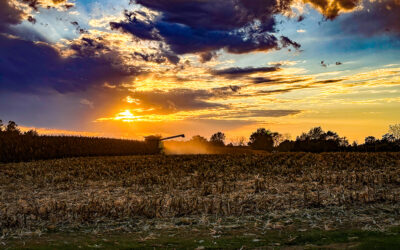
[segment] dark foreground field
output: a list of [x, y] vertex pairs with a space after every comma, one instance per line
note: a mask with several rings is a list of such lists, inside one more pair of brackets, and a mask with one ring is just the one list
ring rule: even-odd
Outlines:
[[276, 153], [270, 154], [153, 156], [137, 156], [76, 158], [0, 165], [0, 248], [107, 248], [162, 247], [179, 248], [216, 247], [239, 248], [243, 247], [288, 248], [320, 247], [337, 248], [353, 247], [366, 249], [378, 246], [393, 249], [400, 244], [400, 153], [329, 153], [321, 154], [299, 153]]

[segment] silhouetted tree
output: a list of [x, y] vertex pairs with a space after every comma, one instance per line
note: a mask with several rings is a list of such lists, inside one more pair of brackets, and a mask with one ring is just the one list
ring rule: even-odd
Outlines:
[[297, 138], [298, 141], [315, 140], [339, 140], [339, 138], [338, 134], [332, 131], [324, 132], [321, 127], [315, 127], [311, 129], [310, 129], [308, 133], [303, 133], [299, 136]]
[[3, 122], [4, 121], [0, 120], [0, 132], [4, 131], [3, 130], [3, 128], [4, 124], [3, 126]]
[[24, 135], [29, 136], [39, 136], [38, 132], [35, 130], [30, 130], [25, 132], [24, 131]]
[[376, 142], [376, 138], [373, 136], [369, 136], [365, 138], [365, 144], [374, 144]]
[[220, 132], [216, 132], [218, 133], [213, 134], [210, 139], [210, 141], [213, 145], [218, 146], [224, 146], [225, 144], [224, 145], [225, 138], [226, 138], [224, 133]]
[[307, 135], [307, 139], [312, 140], [316, 140], [325, 139], [325, 134], [321, 127], [317, 127], [310, 129], [310, 130]]
[[396, 139], [394, 135], [392, 134], [387, 133], [382, 136], [382, 141], [392, 143], [396, 141]]
[[257, 131], [251, 134], [248, 145], [252, 147], [253, 149], [260, 150], [270, 151], [270, 153], [273, 149], [275, 138], [279, 136], [279, 133], [272, 132], [269, 130], [264, 129], [266, 128], [258, 128]]
[[9, 134], [15, 134], [19, 135], [20, 134], [20, 130], [18, 129], [18, 125], [13, 121], [9, 121], [8, 126], [7, 124], [5, 132]]
[[338, 140], [340, 139], [337, 133], [332, 131], [327, 131], [322, 137], [321, 139], [330, 140]]
[[393, 136], [396, 140], [400, 140], [400, 124], [393, 124], [395, 125], [390, 125], [389, 128], [389, 134], [392, 134]]
[[310, 129], [308, 133], [303, 133], [297, 137], [292, 151], [316, 152], [331, 152], [345, 150], [349, 145], [347, 140], [345, 137], [341, 138], [337, 133], [332, 131], [324, 132], [321, 127], [317, 127]]

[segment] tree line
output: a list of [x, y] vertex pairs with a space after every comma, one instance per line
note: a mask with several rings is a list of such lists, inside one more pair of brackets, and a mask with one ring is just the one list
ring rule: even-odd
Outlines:
[[[312, 152], [316, 153], [325, 152], [338, 152], [342, 151], [347, 152], [395, 152], [400, 151], [400, 124], [390, 125], [388, 133], [384, 134], [381, 139], [370, 136], [366, 136], [364, 143], [360, 144], [354, 142], [350, 144], [346, 137], [339, 136], [336, 132], [330, 131], [325, 131], [320, 127], [315, 127], [297, 137], [296, 140], [290, 140], [288, 137], [277, 132], [273, 132], [264, 128], [260, 128], [251, 134], [246, 145], [254, 150], [274, 151], [281, 152]], [[225, 134], [221, 132], [218, 132], [211, 136], [209, 143], [219, 146], [225, 146]], [[237, 146], [244, 147], [246, 146], [245, 138], [242, 137], [237, 140], [236, 145], [230, 143], [226, 145], [232, 147]], [[196, 136], [191, 140], [200, 140], [207, 141], [204, 137]]]

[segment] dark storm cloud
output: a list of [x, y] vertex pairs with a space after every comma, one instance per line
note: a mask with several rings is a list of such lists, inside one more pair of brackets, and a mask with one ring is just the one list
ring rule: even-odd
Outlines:
[[162, 13], [162, 18], [165, 22], [172, 23], [182, 24], [195, 29], [219, 30], [228, 31], [243, 27], [251, 23], [255, 20], [259, 20], [262, 24], [262, 28], [266, 31], [273, 31], [275, 22], [273, 15], [288, 7], [284, 4], [290, 1], [280, 1], [281, 5], [274, 0], [214, 0], [210, 1], [206, 0], [149, 0], [137, 0], [136, 2], [148, 8]]
[[163, 37], [165, 42], [170, 46], [171, 50], [178, 54], [194, 53], [212, 51], [223, 49], [231, 53], [239, 54], [244, 53], [248, 53], [254, 51], [267, 51], [278, 47], [278, 41], [274, 36], [266, 33], [260, 34], [250, 34], [246, 31], [231, 31], [233, 32], [216, 30], [198, 29], [194, 29], [190, 27], [179, 24], [163, 22], [160, 22], [156, 24], [160, 34]]
[[22, 21], [24, 13], [11, 4], [8, 0], [0, 0], [0, 32], [3, 32], [8, 30], [10, 25], [14, 25], [18, 24]]
[[172, 51], [177, 54], [197, 53], [213, 51], [225, 48], [228, 52], [237, 54], [246, 53], [254, 51], [265, 51], [273, 49], [277, 49], [279, 45], [276, 37], [266, 33], [251, 33], [242, 30], [232, 31], [211, 30], [203, 29], [195, 29], [185, 25], [160, 21], [154, 23], [150, 21], [141, 21], [134, 19], [129, 21], [117, 23], [113, 22], [110, 23], [112, 29], [117, 29], [123, 32], [131, 34], [140, 39], [162, 41], [169, 45]]
[[351, 34], [360, 34], [366, 36], [387, 35], [391, 35], [400, 36], [400, 1], [396, 0], [384, 0], [382, 1], [377, 1], [371, 2], [365, 0], [363, 9], [346, 15], [340, 20], [340, 28], [345, 32]]
[[148, 40], [157, 40], [157, 41], [161, 40], [161, 38], [158, 33], [153, 22], [149, 20], [145, 21], [137, 19], [134, 13], [125, 12], [126, 21], [118, 23], [116, 22], [110, 22], [110, 25], [112, 29], [116, 30], [120, 30], [125, 33], [129, 33], [134, 35], [138, 38]]
[[[62, 57], [56, 49], [45, 43], [37, 43], [16, 38], [12, 38], [5, 35], [0, 35], [0, 90], [23, 92], [40, 92], [57, 91], [61, 93], [83, 91], [96, 85], [101, 85], [106, 82], [114, 84], [118, 84], [123, 82], [136, 73], [135, 69], [124, 66], [120, 61], [118, 57], [112, 54], [105, 54], [101, 53], [97, 55], [87, 52], [95, 49], [89, 45], [82, 45], [87, 47], [77, 54], [78, 55], [67, 57]], [[88, 40], [87, 44], [92, 44]]]
[[[154, 18], [135, 12], [131, 12], [125, 21], [117, 23], [111, 23], [111, 27], [133, 35], [137, 38], [165, 42], [174, 53], [179, 54], [195, 53], [199, 54], [201, 62], [206, 62], [212, 59], [212, 52], [222, 49], [230, 53], [242, 54], [257, 51], [266, 51], [288, 47], [292, 47], [299, 51], [301, 45], [285, 36], [278, 38], [274, 35], [276, 23], [274, 16], [287, 10], [292, 0], [279, 1], [275, 0], [256, 0], [252, 1], [240, 0], [149, 0], [139, 0], [135, 2], [160, 13]], [[303, 3], [308, 3], [320, 12], [327, 19], [331, 20], [336, 19], [339, 15], [343, 15], [335, 25], [338, 25], [338, 32], [342, 32], [367, 36], [384, 35], [393, 35], [398, 36], [400, 32], [400, 2], [396, 0], [371, 1], [365, 0], [304, 0]], [[136, 15], [141, 17], [136, 19]]]
[[[218, 70], [214, 70], [210, 73], [216, 76], [223, 76], [229, 78], [234, 78], [249, 75], [256, 73], [264, 73], [275, 72], [280, 70], [280, 68], [276, 66], [272, 67], [249, 67], [243, 68], [235, 67]], [[262, 78], [258, 79], [261, 80], [261, 79]]]
[[267, 51], [288, 46], [299, 46], [288, 38], [279, 40], [272, 34], [275, 30], [275, 22], [274, 15], [288, 8], [289, 1], [261, 0], [252, 1], [238, 0], [219, 0], [215, 1], [195, 0], [177, 0], [168, 1], [158, 0], [153, 1], [141, 0], [135, 1], [148, 8], [160, 12], [159, 16], [152, 18], [137, 14], [137, 12], [125, 12], [126, 20], [119, 22], [111, 22], [110, 25], [112, 29], [131, 34], [140, 39], [165, 42], [173, 52], [177, 54], [198, 53], [202, 62], [206, 62], [212, 59], [216, 50], [224, 49], [230, 53], [240, 54], [258, 51]]
[[326, 19], [332, 20], [336, 18], [340, 15], [342, 15], [338, 22], [337, 28], [339, 32], [342, 32], [355, 35], [371, 36], [382, 35], [391, 35], [400, 36], [400, 2], [397, 0], [382, 0], [378, 1], [360, 0], [336, 0], [332, 1], [324, 0], [305, 0], [304, 3], [309, 3], [323, 14]]

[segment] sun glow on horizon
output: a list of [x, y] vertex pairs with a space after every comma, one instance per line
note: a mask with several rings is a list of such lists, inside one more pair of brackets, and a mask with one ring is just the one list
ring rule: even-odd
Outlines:
[[[154, 111], [154, 108], [144, 109], [138, 108], [136, 109], [127, 109], [123, 111], [116, 114], [115, 116], [107, 118], [100, 118], [95, 121], [101, 122], [104, 121], [119, 121], [127, 123], [140, 122], [155, 122], [172, 121], [176, 121], [183, 120], [191, 115], [187, 112], [179, 112], [175, 114], [149, 114], [148, 112]], [[144, 113], [142, 114], [136, 114], [138, 113]]]

